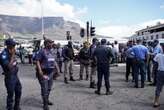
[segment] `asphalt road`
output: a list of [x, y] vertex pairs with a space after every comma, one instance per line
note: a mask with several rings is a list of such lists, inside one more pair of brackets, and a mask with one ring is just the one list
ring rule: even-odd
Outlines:
[[[145, 88], [141, 89], [142, 88], [137, 89], [133, 88], [133, 83], [131, 82], [126, 83], [124, 78], [125, 72], [125, 65], [120, 63], [119, 67], [112, 67], [111, 70], [111, 87], [113, 92], [114, 90], [114, 94], [110, 96], [106, 96], [105, 93], [105, 89], [103, 86], [102, 90], [102, 94], [105, 94], [100, 96], [94, 94], [95, 89], [89, 89], [89, 81], [81, 81], [71, 82], [67, 85], [63, 83], [63, 77], [62, 73], [61, 76], [58, 80], [54, 81], [53, 90], [52, 90], [50, 99], [54, 102], [54, 105], [50, 107], [51, 110], [164, 110], [164, 95], [162, 92], [161, 97], [161, 107], [156, 109], [153, 108], [152, 106], [154, 95], [155, 88], [153, 87], [146, 86]], [[19, 65], [20, 69], [19, 73], [20, 79], [22, 83], [23, 88], [23, 92], [22, 96], [21, 105], [22, 110], [42, 110], [42, 102], [40, 94], [40, 86], [37, 79], [35, 77], [35, 71], [34, 66], [29, 65], [25, 64], [26, 65]], [[0, 76], [0, 110], [5, 110], [6, 98], [6, 90], [4, 86], [3, 76], [1, 74]], [[74, 75], [76, 79], [78, 79], [79, 71], [79, 65], [75, 65], [74, 68]]]

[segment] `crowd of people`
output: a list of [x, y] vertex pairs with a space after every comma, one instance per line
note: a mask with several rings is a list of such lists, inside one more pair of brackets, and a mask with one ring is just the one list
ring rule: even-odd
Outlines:
[[[129, 81], [129, 76], [131, 72], [132, 74], [132, 82], [134, 82], [134, 86], [135, 88], [139, 88], [139, 75], [141, 76], [141, 85], [140, 87], [143, 88], [145, 87], [145, 83], [146, 79], [149, 83], [150, 81], [150, 86], [156, 86], [156, 90], [154, 103], [154, 107], [158, 107], [159, 105], [159, 100], [160, 92], [161, 92], [164, 81], [163, 82], [164, 64], [164, 60], [163, 49], [160, 45], [158, 40], [154, 40], [153, 42], [149, 42], [138, 40], [136, 41], [138, 42], [129, 41], [127, 44], [127, 49], [125, 50], [126, 56], [126, 73], [125, 77], [127, 82]], [[152, 80], [153, 78], [153, 82]]]
[[[49, 110], [49, 105], [53, 105], [53, 102], [50, 101], [49, 98], [53, 84], [53, 80], [59, 76], [63, 75], [63, 81], [65, 84], [69, 84], [69, 81], [77, 81], [74, 77], [74, 67], [73, 69], [75, 55], [72, 42], [69, 40], [67, 45], [62, 48], [60, 44], [56, 44], [51, 40], [47, 38], [44, 41], [44, 48], [39, 49], [35, 54], [29, 56], [32, 60], [28, 60], [36, 64], [36, 75], [41, 88], [41, 94], [43, 102], [43, 110]], [[125, 77], [127, 82], [129, 81], [129, 76], [132, 72], [132, 82], [134, 82], [134, 88], [140, 88], [138, 87], [145, 88], [145, 81], [147, 77], [148, 82], [152, 82], [149, 84], [156, 87], [156, 92], [155, 96], [154, 107], [159, 107], [159, 99], [160, 93], [162, 89], [164, 76], [164, 58], [163, 51], [157, 39], [153, 42], [142, 42], [141, 40], [137, 40], [137, 42], [129, 41], [127, 44], [127, 48], [124, 50], [126, 58], [126, 73]], [[109, 46], [107, 40], [103, 38], [100, 42], [97, 38], [93, 38], [91, 46], [88, 42], [83, 42], [83, 46], [80, 50], [78, 56], [78, 60], [80, 64], [79, 77], [78, 81], [85, 80], [90, 80], [89, 87], [95, 89], [95, 94], [101, 95], [101, 91], [102, 81], [104, 79], [106, 90], [106, 95], [112, 95], [113, 92], [110, 89], [110, 79], [109, 81], [110, 73], [110, 65], [113, 61], [114, 58], [117, 63], [117, 50]], [[16, 43], [13, 39], [9, 38], [5, 42], [6, 47], [0, 55], [0, 63], [3, 70], [3, 73], [5, 77], [5, 86], [7, 90], [7, 103], [6, 110], [21, 110], [20, 105], [21, 96], [22, 92], [22, 88], [21, 83], [17, 74], [19, 70], [17, 64], [17, 60], [15, 55], [16, 53], [15, 47]], [[141, 86], [139, 86], [139, 75], [141, 75]], [[13, 108], [13, 98], [15, 94], [15, 104]], [[151, 65], [152, 65], [154, 66], [151, 72]], [[96, 82], [96, 75], [97, 77], [97, 85]], [[85, 69], [85, 75], [83, 74]], [[153, 82], [152, 81], [153, 77]]]

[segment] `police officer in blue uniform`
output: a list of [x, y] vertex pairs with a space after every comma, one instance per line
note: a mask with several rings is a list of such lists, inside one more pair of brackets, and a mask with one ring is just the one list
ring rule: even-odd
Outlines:
[[18, 77], [17, 72], [18, 74], [18, 69], [17, 62], [15, 54], [16, 50], [15, 52], [15, 48], [16, 42], [12, 39], [10, 38], [5, 41], [5, 45], [8, 47], [4, 49], [0, 55], [1, 67], [2, 65], [4, 75], [5, 77], [4, 82], [5, 80], [5, 86], [7, 90], [7, 105], [6, 109], [9, 110], [13, 110], [13, 98], [15, 94], [15, 101], [14, 110], [21, 110], [20, 108], [20, 104], [21, 94], [22, 88], [21, 83]]
[[105, 40], [107, 39], [102, 39], [101, 41], [101, 45], [96, 48], [93, 55], [95, 59], [97, 62], [97, 70], [98, 74], [97, 77], [98, 75], [97, 90], [94, 92], [99, 95], [101, 94], [101, 92], [102, 78], [104, 77], [106, 89], [106, 95], [110, 95], [113, 93], [110, 90], [110, 84], [109, 79], [110, 73], [109, 69], [110, 63], [110, 59], [114, 57], [113, 56], [112, 52], [110, 48], [106, 46], [107, 41]]
[[41, 86], [41, 93], [43, 100], [43, 110], [49, 110], [48, 104], [49, 105], [53, 105], [53, 103], [49, 101], [49, 97], [51, 89], [53, 84], [53, 80], [54, 70], [57, 70], [57, 73], [59, 73], [59, 69], [56, 62], [55, 57], [53, 53], [52, 48], [53, 41], [52, 41], [49, 39], [45, 39], [44, 43], [45, 47], [46, 48], [41, 49], [36, 56], [36, 61], [37, 71], [37, 75], [39, 82]]

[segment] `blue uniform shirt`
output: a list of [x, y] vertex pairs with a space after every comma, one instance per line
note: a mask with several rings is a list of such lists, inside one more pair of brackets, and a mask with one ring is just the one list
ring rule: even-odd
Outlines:
[[9, 69], [8, 66], [10, 62], [10, 55], [7, 49], [4, 49], [0, 55], [1, 65], [5, 74], [8, 73], [12, 73], [16, 74], [18, 71], [17, 62], [16, 57], [12, 65], [13, 67]]
[[40, 61], [41, 65], [41, 68], [44, 69], [48, 69], [52, 68], [53, 69], [55, 65], [54, 66], [55, 62], [55, 57], [53, 53], [52, 49], [41, 49], [36, 56], [36, 61]]
[[144, 47], [146, 46], [141, 45], [137, 45], [133, 47], [132, 46], [131, 51], [134, 52], [135, 58], [136, 58], [140, 60], [145, 60], [147, 55], [148, 55], [148, 48]]
[[94, 52], [93, 57], [94, 55], [97, 59], [97, 63], [98, 65], [105, 64], [109, 65], [110, 58], [113, 58], [112, 50], [104, 45], [100, 45], [102, 46], [97, 47]]
[[163, 53], [163, 51], [160, 45], [158, 45], [153, 49], [153, 53], [155, 57], [158, 53]]
[[126, 54], [127, 58], [134, 58], [135, 56], [133, 51], [130, 51], [132, 47], [129, 47], [127, 51], [126, 50]]

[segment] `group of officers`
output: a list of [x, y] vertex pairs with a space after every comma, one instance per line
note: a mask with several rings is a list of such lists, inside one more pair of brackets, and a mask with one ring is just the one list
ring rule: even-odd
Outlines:
[[[149, 82], [152, 82], [151, 77], [153, 73], [153, 83], [150, 84], [157, 86], [156, 92], [156, 96], [154, 104], [155, 108], [159, 106], [159, 96], [163, 86], [164, 82], [162, 78], [164, 77], [164, 70], [163, 65], [164, 67], [164, 61], [163, 50], [160, 45], [158, 40], [154, 40], [154, 42], [150, 42], [146, 43], [142, 41], [138, 39], [136, 43], [129, 41], [125, 50], [126, 58], [126, 81], [129, 81], [129, 76], [132, 72], [132, 79], [135, 83], [134, 87], [139, 89], [139, 80], [138, 76], [141, 75], [141, 88], [144, 88], [146, 77]], [[62, 61], [64, 64], [64, 69], [63, 78], [65, 84], [69, 84], [69, 81], [76, 81], [73, 76], [74, 70], [73, 71], [74, 51], [72, 41], [68, 41], [68, 44], [61, 49], [59, 45], [56, 49], [61, 51], [55, 52], [54, 47], [54, 42], [51, 40], [46, 38], [44, 41], [44, 48], [42, 48], [34, 55], [33, 59], [36, 65], [36, 75], [38, 79], [39, 83], [41, 87], [41, 94], [43, 101], [43, 110], [49, 110], [49, 105], [54, 105], [49, 99], [50, 94], [53, 83], [53, 79], [55, 75], [58, 75], [63, 72], [62, 69]], [[110, 80], [109, 82], [110, 71], [109, 70], [110, 64], [114, 56], [111, 48], [107, 45], [107, 41], [103, 38], [100, 43], [96, 38], [93, 38], [91, 46], [88, 42], [84, 42], [82, 47], [79, 52], [78, 59], [80, 63], [79, 80], [84, 80], [84, 68], [86, 73], [85, 77], [85, 81], [90, 79], [90, 88], [96, 88], [95, 94], [101, 95], [101, 91], [102, 81], [104, 77], [106, 91], [106, 95], [111, 95], [112, 91], [110, 89]], [[4, 80], [5, 82], [5, 86], [7, 90], [7, 103], [6, 110], [21, 110], [20, 105], [21, 96], [22, 92], [22, 88], [21, 83], [17, 74], [19, 70], [17, 63], [15, 46], [17, 43], [13, 39], [9, 38], [5, 42], [6, 47], [0, 55], [0, 63], [3, 70], [3, 75], [5, 76]], [[15, 102], [13, 107], [13, 99], [15, 95]], [[151, 65], [153, 65], [152, 73], [151, 71]], [[96, 83], [96, 75], [97, 77], [97, 86]], [[89, 67], [91, 70], [89, 75]], [[158, 76], [160, 72], [161, 76]], [[157, 59], [161, 59], [160, 61]]]
[[[160, 94], [162, 90], [162, 88], [164, 84], [164, 55], [163, 51], [164, 51], [160, 44], [158, 40], [154, 40], [153, 42], [147, 42], [139, 40], [137, 40], [137, 44], [131, 41], [128, 42], [126, 52], [125, 50], [126, 56], [126, 79], [127, 83], [129, 81], [129, 77], [130, 71], [131, 69], [132, 76], [132, 80], [135, 84], [134, 86], [135, 88], [139, 88], [139, 84], [138, 79], [139, 79], [139, 75], [141, 75], [141, 88], [144, 88], [145, 84], [145, 80], [147, 79], [151, 86], [156, 86], [155, 96], [154, 105], [152, 106], [157, 107], [159, 107], [160, 106], [159, 101]], [[152, 80], [153, 77], [153, 82]]]
[[[139, 87], [138, 82], [138, 75], [141, 75], [141, 88], [144, 88], [146, 78], [149, 83], [150, 81], [150, 85], [155, 86], [157, 81], [156, 75], [157, 76], [158, 63], [155, 61], [154, 60], [155, 56], [159, 53], [163, 53], [163, 50], [161, 46], [160, 45], [158, 40], [155, 40], [152, 42], [145, 43], [147, 42], [141, 40], [137, 40], [137, 41], [135, 44], [133, 41], [129, 41], [127, 45], [127, 49], [125, 50], [126, 56], [126, 80], [128, 83], [129, 79], [129, 75], [131, 71], [132, 75], [132, 81], [136, 82], [135, 83], [135, 87], [137, 88]], [[153, 78], [153, 83], [152, 80], [152, 76]]]
[[[84, 42], [83, 46], [84, 47], [80, 50], [78, 60], [79, 58], [80, 65], [79, 80], [83, 80], [83, 72], [85, 68], [86, 74], [86, 80], [90, 80], [90, 88], [96, 88], [96, 71], [98, 80], [97, 85], [97, 90], [94, 92], [99, 95], [101, 94], [101, 88], [103, 76], [104, 76], [105, 83], [106, 89], [106, 95], [109, 95], [113, 93], [110, 91], [109, 74], [110, 76], [109, 68], [110, 62], [113, 57], [112, 50], [108, 47], [107, 46], [107, 41], [103, 38], [100, 43], [96, 38], [93, 38], [92, 42], [92, 46], [91, 44], [90, 47], [88, 42]], [[36, 75], [38, 79], [39, 83], [41, 87], [41, 94], [43, 101], [43, 110], [49, 110], [49, 105], [53, 105], [53, 104], [49, 99], [50, 94], [53, 83], [54, 74], [60, 74], [61, 71], [62, 73], [61, 67], [58, 61], [60, 61], [54, 51], [53, 46], [53, 41], [47, 38], [44, 41], [44, 48], [42, 48], [34, 55], [33, 59], [36, 65]], [[5, 41], [6, 48], [0, 54], [0, 63], [3, 70], [3, 74], [5, 77], [4, 79], [7, 92], [7, 104], [6, 109], [9, 110], [21, 110], [20, 105], [21, 96], [22, 92], [22, 86], [18, 76], [18, 70], [19, 72], [18, 63], [16, 57], [16, 53], [15, 46], [17, 43], [11, 38], [10, 38], [6, 40]], [[70, 80], [71, 81], [75, 81], [74, 77], [73, 76], [74, 71], [73, 70], [74, 52], [73, 45], [71, 41], [68, 41], [68, 45], [64, 46], [61, 52], [60, 53], [63, 58], [64, 66], [64, 83], [68, 84]], [[89, 76], [89, 65], [91, 68], [91, 73]], [[15, 102], [13, 105], [14, 99], [14, 95], [15, 97]]]

